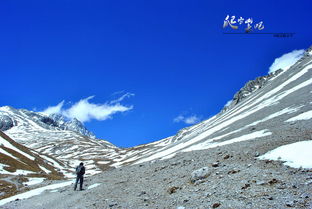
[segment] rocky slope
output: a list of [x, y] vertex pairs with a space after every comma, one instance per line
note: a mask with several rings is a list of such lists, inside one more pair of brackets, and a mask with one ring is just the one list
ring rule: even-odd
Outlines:
[[[261, 140], [266, 137], [274, 135], [281, 127], [302, 122], [300, 120], [289, 122], [290, 119], [301, 114], [308, 114], [312, 108], [311, 104], [312, 80], [312, 59], [311, 52], [307, 51], [306, 55], [296, 63], [288, 70], [272, 77], [265, 82], [266, 83], [256, 90], [251, 90], [252, 92], [236, 103], [230, 106], [227, 110], [220, 113], [207, 120], [190, 127], [185, 128], [178, 132], [175, 136], [153, 143], [136, 147], [132, 149], [134, 153], [132, 156], [128, 156], [126, 162], [130, 163], [139, 163], [157, 159], [164, 159], [169, 158], [178, 153], [212, 148], [242, 141], [252, 140], [256, 139]], [[301, 120], [307, 122], [311, 120], [310, 119]], [[137, 155], [141, 152], [143, 157]], [[152, 150], [158, 147], [157, 151]]]
[[267, 75], [258, 77], [254, 80], [248, 81], [245, 85], [245, 86], [240, 89], [234, 96], [230, 103], [224, 107], [221, 111], [222, 113], [233, 107], [243, 100], [251, 94], [259, 89], [263, 88], [269, 81], [279, 75], [279, 74], [284, 70], [280, 69], [276, 71]]
[[38, 154], [36, 151], [28, 149], [28, 148], [17, 143], [5, 134], [0, 131], [0, 199], [13, 195], [19, 192], [27, 190], [28, 186], [36, 182], [41, 181], [45, 179], [62, 179], [63, 175], [55, 165], [61, 165], [61, 163], [54, 159], [48, 156]]

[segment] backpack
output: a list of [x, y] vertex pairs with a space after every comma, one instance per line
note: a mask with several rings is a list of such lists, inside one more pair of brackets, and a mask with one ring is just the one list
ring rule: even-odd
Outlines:
[[81, 173], [82, 169], [82, 166], [78, 166], [76, 169], [76, 173], [77, 175]]

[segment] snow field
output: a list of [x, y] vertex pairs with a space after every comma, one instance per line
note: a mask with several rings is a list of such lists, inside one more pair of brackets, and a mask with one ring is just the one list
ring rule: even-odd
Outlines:
[[312, 168], [312, 140], [308, 141], [303, 141], [285, 145], [279, 147], [259, 157], [258, 158], [262, 160], [268, 159], [269, 160], [276, 160], [285, 161], [284, 164], [291, 167], [298, 168], [302, 167], [303, 168]]

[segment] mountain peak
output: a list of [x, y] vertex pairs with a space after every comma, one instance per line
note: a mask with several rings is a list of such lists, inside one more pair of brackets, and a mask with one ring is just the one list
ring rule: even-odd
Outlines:
[[74, 118], [64, 123], [65, 130], [70, 130], [81, 134], [87, 136], [92, 137], [90, 138], [95, 138], [95, 135], [91, 132], [86, 129], [82, 122], [77, 119], [78, 118]]
[[[31, 111], [24, 109], [16, 109], [10, 106], [4, 106], [0, 108], [0, 130], [5, 131], [10, 129], [18, 124], [16, 121], [21, 117], [27, 117], [27, 119], [33, 122], [40, 127], [49, 130], [54, 130], [56, 129], [73, 131], [79, 134], [93, 138], [95, 138], [95, 136], [92, 132], [88, 131], [86, 127], [78, 120], [75, 118], [70, 120], [66, 119], [63, 115], [59, 114], [55, 114], [47, 115], [40, 113]], [[28, 123], [20, 123], [25, 125]]]
[[237, 92], [236, 93], [230, 103], [224, 107], [221, 111], [221, 113], [222, 113], [233, 107], [242, 101], [250, 95], [256, 91], [262, 88], [272, 79], [276, 77], [284, 71], [281, 69], [277, 70], [276, 71], [264, 76], [260, 76], [254, 79], [249, 81]]

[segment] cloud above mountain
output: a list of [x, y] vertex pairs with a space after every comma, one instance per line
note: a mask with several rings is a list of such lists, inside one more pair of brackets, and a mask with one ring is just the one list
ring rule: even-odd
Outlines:
[[196, 116], [197, 115], [186, 116], [182, 114], [180, 114], [180, 115], [174, 118], [173, 120], [175, 123], [184, 122], [186, 124], [194, 124], [200, 122], [200, 117]]
[[68, 107], [69, 108], [64, 107], [64, 100], [55, 106], [51, 106], [45, 109], [42, 113], [49, 115], [54, 113], [61, 114], [70, 119], [76, 118], [82, 122], [87, 122], [93, 120], [99, 120], [101, 121], [109, 119], [115, 114], [121, 112], [125, 112], [133, 109], [133, 106], [127, 106], [120, 103], [125, 99], [135, 95], [131, 93], [126, 93], [116, 99], [100, 104], [91, 103], [90, 100], [94, 98], [94, 96], [92, 96], [82, 99]]
[[280, 69], [287, 70], [301, 58], [304, 54], [305, 50], [303, 49], [299, 50], [294, 50], [291, 52], [284, 54], [280, 57], [275, 59], [272, 65], [271, 65], [269, 69], [269, 73], [275, 72], [276, 70]]
[[60, 113], [62, 112], [62, 108], [64, 104], [65, 101], [64, 100], [62, 101], [58, 104], [55, 106], [50, 106], [43, 111], [43, 113], [47, 114], [48, 115], [56, 113]]

